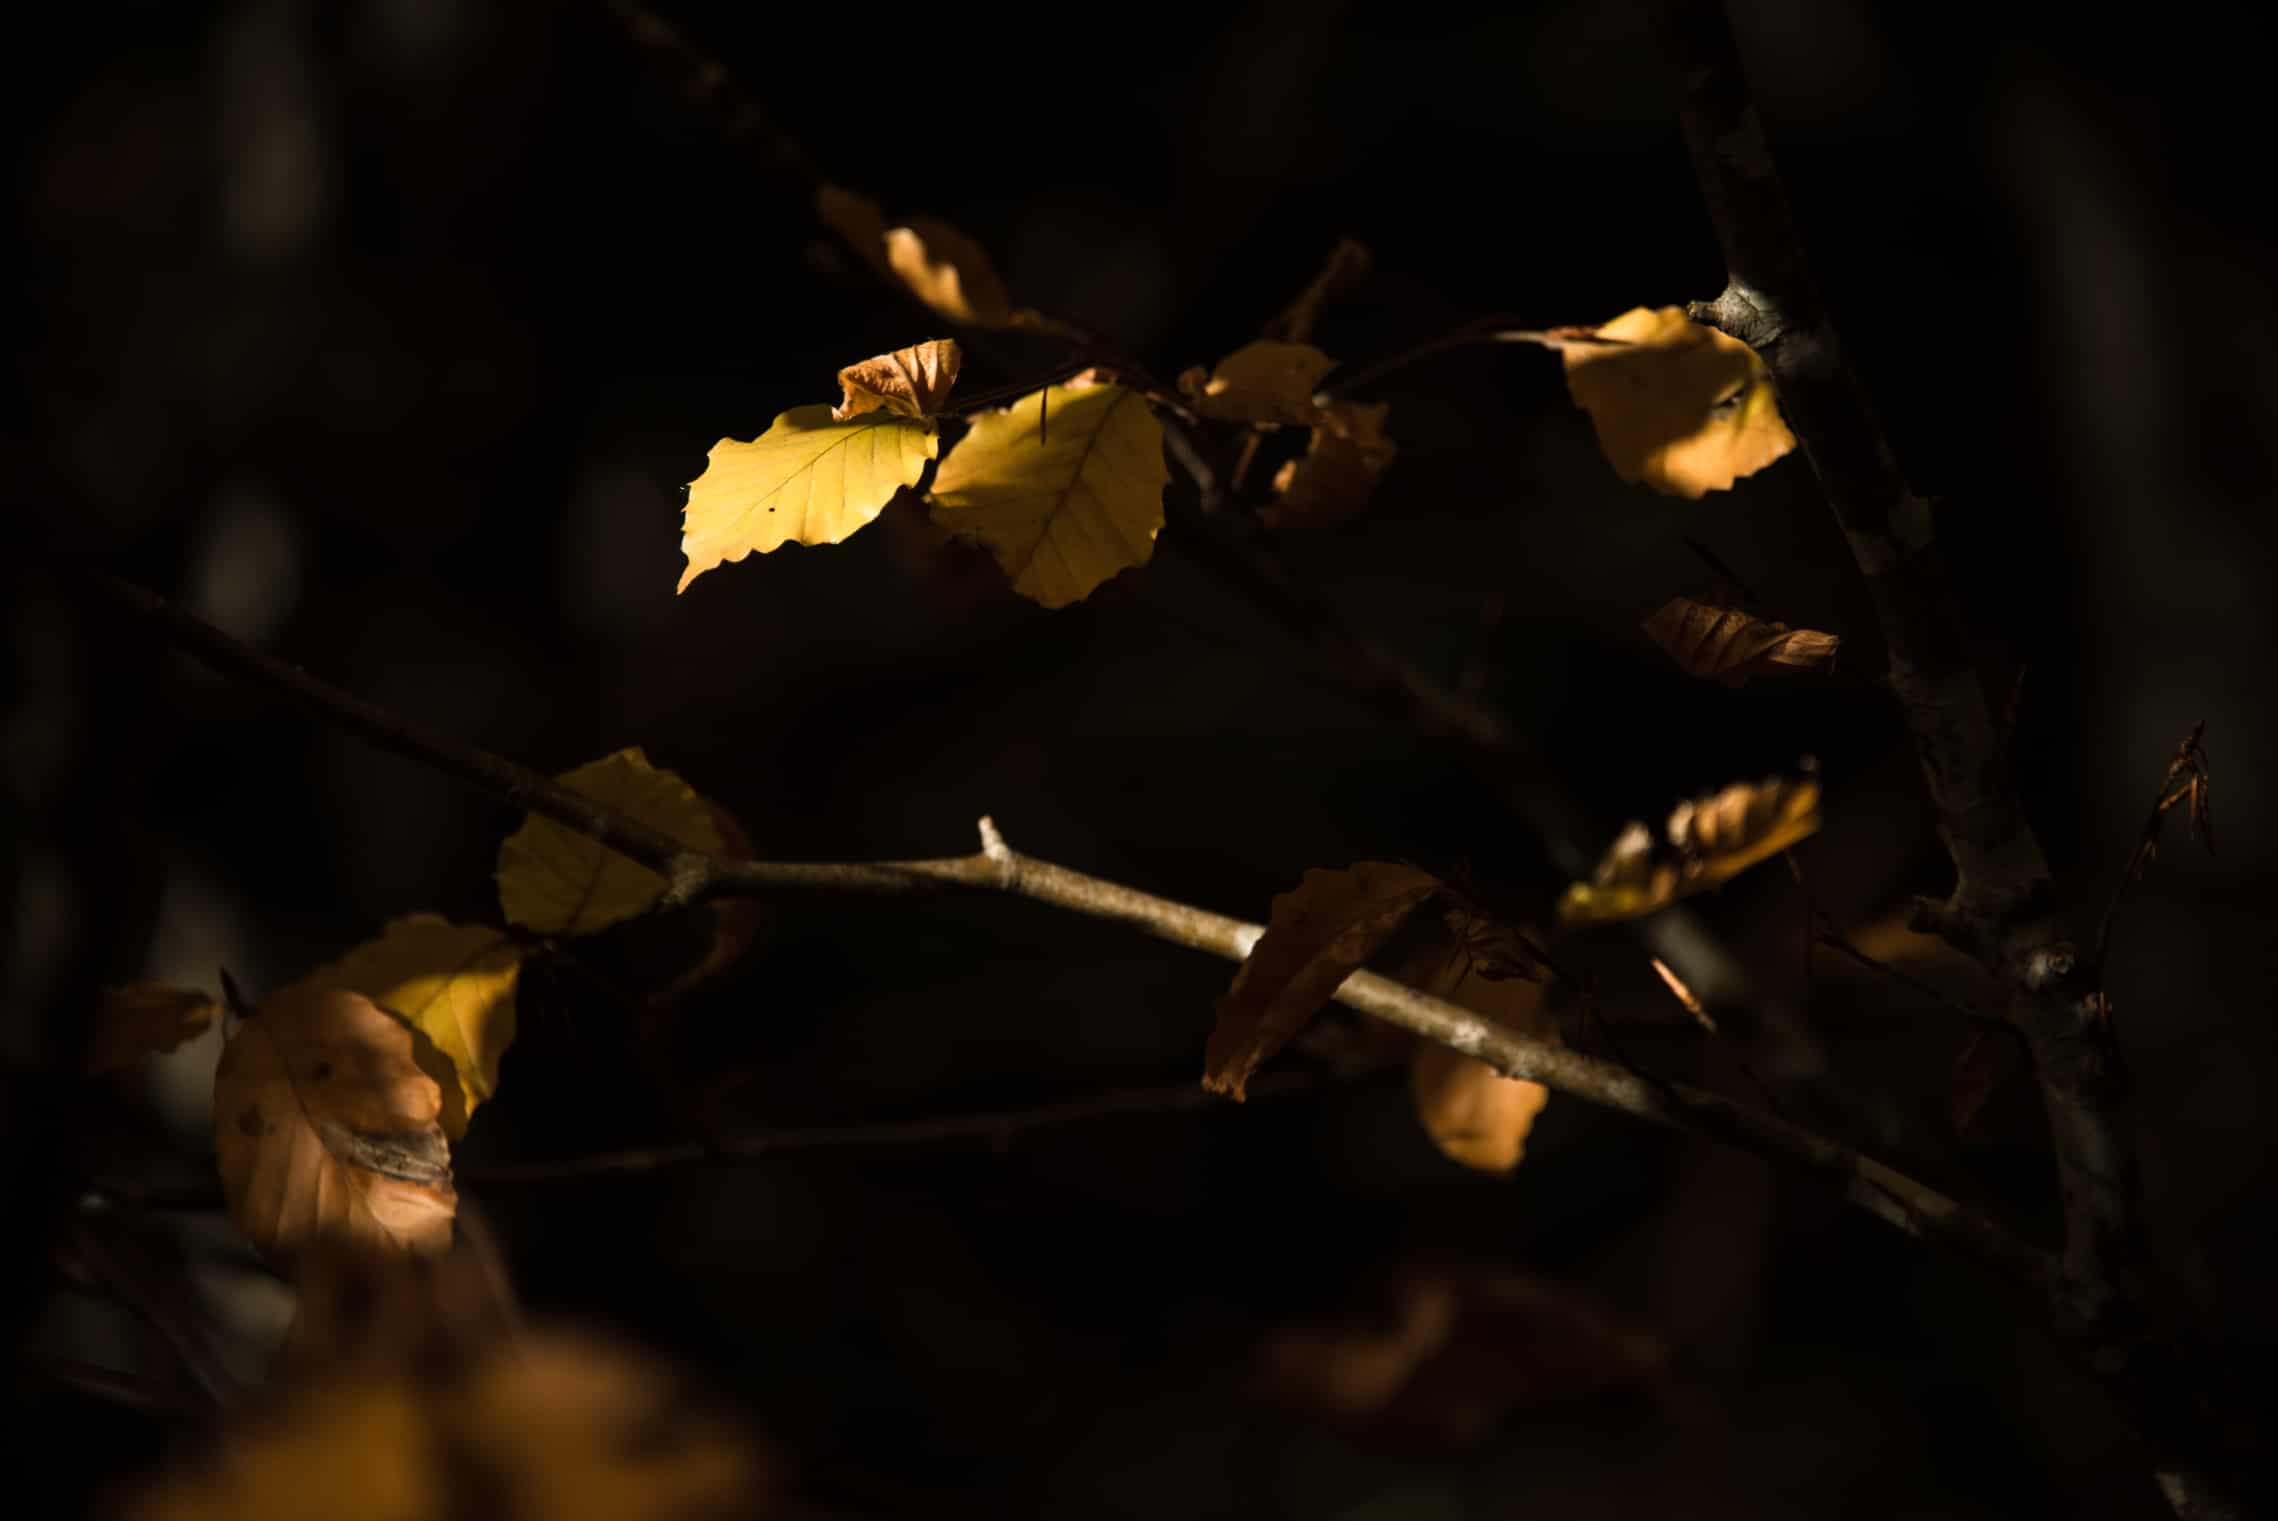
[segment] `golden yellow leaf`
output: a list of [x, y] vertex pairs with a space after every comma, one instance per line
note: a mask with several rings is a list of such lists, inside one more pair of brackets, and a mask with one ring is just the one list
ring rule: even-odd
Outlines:
[[[500, 847], [496, 876], [502, 909], [509, 922], [546, 935], [587, 935], [647, 912], [663, 898], [670, 885], [662, 875], [601, 844], [590, 836], [533, 813]], [[640, 747], [630, 747], [558, 776], [564, 786], [656, 829], [696, 850], [716, 854], [723, 843], [719, 817], [710, 804], [674, 772], [651, 765]]]
[[1240, 967], [1227, 993], [1221, 998], [1207, 1049], [1203, 1082], [1206, 1089], [1244, 1098], [1247, 1078], [1303, 1028], [1343, 983], [1408, 915], [1442, 886], [1436, 877], [1406, 865], [1369, 861], [1341, 870], [1308, 870], [1297, 887], [1275, 898], [1267, 928]]
[[1380, 477], [1397, 455], [1396, 447], [1383, 431], [1388, 405], [1334, 401], [1323, 408], [1311, 433], [1306, 456], [1283, 463], [1272, 482], [1279, 499], [1263, 508], [1260, 516], [1269, 527], [1311, 526], [1351, 518], [1365, 507]]
[[[1532, 1081], [1506, 1077], [1484, 1062], [1435, 1042], [1422, 1042], [1410, 1060], [1410, 1091], [1417, 1118], [1443, 1154], [1468, 1167], [1491, 1172], [1512, 1172], [1520, 1162], [1531, 1127], [1550, 1096], [1547, 1088]], [[1430, 990], [1513, 1031], [1555, 1041], [1556, 1025], [1546, 1011], [1542, 986], [1529, 981], [1483, 976], [1475, 966], [1457, 966], [1436, 980]]]
[[85, 1059], [87, 1072], [97, 1073], [129, 1067], [147, 1056], [171, 1052], [199, 1034], [211, 1023], [220, 1006], [209, 994], [196, 990], [175, 988], [156, 983], [142, 982], [104, 991], [95, 1008]]
[[838, 373], [844, 401], [831, 412], [834, 420], [843, 422], [880, 408], [898, 416], [929, 420], [939, 409], [956, 382], [961, 365], [961, 351], [955, 340], [932, 340], [843, 367]]
[[301, 1521], [318, 1512], [331, 1521], [427, 1521], [450, 1513], [452, 1481], [424, 1449], [428, 1431], [419, 1391], [405, 1379], [359, 1381], [298, 1391], [290, 1410], [230, 1432], [210, 1454], [207, 1464], [170, 1477], [152, 1488], [121, 1513], [126, 1521]]
[[1226, 356], [1209, 374], [1197, 366], [1181, 375], [1178, 385], [1198, 413], [1217, 420], [1231, 422], [1309, 424], [1319, 415], [1312, 399], [1319, 382], [1336, 363], [1312, 345], [1259, 339]]
[[1117, 384], [1057, 386], [1022, 399], [1005, 411], [982, 414], [942, 463], [932, 490], [934, 520], [944, 528], [988, 546], [1015, 591], [1051, 609], [1074, 603], [1122, 570], [1147, 562], [1163, 520], [1162, 494], [1169, 478], [1162, 451], [1162, 430], [1142, 396]]
[[217, 1165], [230, 1214], [245, 1236], [263, 1251], [286, 1256], [318, 1240], [335, 1236], [389, 1251], [436, 1252], [448, 1248], [456, 1206], [442, 1115], [444, 1090], [415, 1057], [413, 1031], [362, 994], [306, 981], [278, 991], [241, 1025], [224, 1050], [216, 1072], [214, 1102]]
[[1560, 921], [1569, 925], [1606, 922], [1643, 916], [1687, 895], [1712, 887], [1812, 835], [1819, 828], [1819, 788], [1815, 780], [1771, 778], [1761, 783], [1735, 783], [1721, 791], [1679, 803], [1671, 813], [1666, 832], [1667, 855], [1655, 857], [1653, 838], [1642, 823], [1629, 823], [1588, 882], [1570, 884], [1559, 905]]
[[893, 271], [918, 298], [942, 316], [960, 324], [988, 328], [1012, 326], [1015, 312], [1007, 289], [980, 245], [949, 224], [933, 219], [918, 218], [903, 226], [889, 229], [885, 235], [886, 260]]
[[389, 922], [378, 939], [362, 944], [305, 980], [312, 984], [359, 993], [425, 1036], [451, 1067], [449, 1074], [434, 1073], [445, 1089], [441, 1124], [451, 1141], [462, 1137], [472, 1112], [496, 1091], [501, 1059], [515, 1036], [516, 990], [525, 950], [492, 928], [456, 925], [434, 914], [413, 914]]
[[1823, 671], [1831, 669], [1841, 641], [1831, 634], [1759, 620], [1746, 613], [1681, 597], [1673, 599], [1643, 623], [1644, 630], [1690, 675], [1738, 686], [1753, 674]]
[[1752, 349], [1725, 334], [1690, 322], [1677, 307], [1637, 308], [1596, 329], [1594, 335], [1617, 343], [1568, 342], [1561, 345], [1570, 396], [1591, 416], [1602, 449], [1622, 481], [1645, 484], [1661, 493], [1696, 499], [1709, 490], [1729, 490], [1735, 479], [1759, 471], [1790, 452], [1796, 441], [1779, 414], [1768, 373]]
[[880, 411], [838, 422], [829, 406], [815, 405], [782, 412], [764, 434], [750, 442], [722, 439], [709, 452], [707, 468], [689, 488], [682, 547], [688, 563], [677, 589], [682, 590], [712, 567], [796, 542], [809, 545], [839, 543], [877, 517], [898, 489], [915, 484], [938, 447], [931, 423]]

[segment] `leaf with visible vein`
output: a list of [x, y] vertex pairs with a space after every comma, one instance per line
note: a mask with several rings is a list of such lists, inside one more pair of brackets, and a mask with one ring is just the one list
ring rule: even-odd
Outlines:
[[1750, 675], [1819, 672], [1832, 668], [1840, 643], [1836, 635], [1760, 620], [1744, 612], [1677, 597], [1644, 622], [1643, 630], [1661, 646], [1687, 674], [1739, 687]]
[[434, 914], [413, 914], [389, 922], [379, 938], [359, 946], [306, 979], [310, 985], [359, 993], [425, 1036], [450, 1069], [433, 1074], [444, 1088], [440, 1122], [450, 1139], [460, 1139], [474, 1110], [496, 1091], [501, 1059], [515, 1037], [516, 1019], [515, 993], [526, 950], [490, 927], [456, 925]]
[[899, 489], [914, 485], [938, 449], [932, 423], [879, 410], [839, 422], [829, 406], [815, 405], [784, 411], [758, 439], [745, 442], [722, 438], [709, 453], [707, 468], [689, 488], [682, 547], [688, 565], [677, 587], [682, 591], [708, 569], [793, 542], [812, 545], [839, 543], [875, 519]]

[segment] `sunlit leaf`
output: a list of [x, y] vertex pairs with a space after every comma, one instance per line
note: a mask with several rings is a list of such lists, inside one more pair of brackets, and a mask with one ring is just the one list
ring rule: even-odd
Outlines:
[[1218, 1006], [1215, 1026], [1208, 1041], [1203, 1086], [1242, 1099], [1248, 1078], [1310, 1021], [1336, 990], [1412, 912], [1441, 887], [1437, 878], [1406, 865], [1369, 861], [1341, 870], [1309, 870], [1296, 888], [1275, 898], [1266, 931], [1250, 952]]
[[[1468, 1167], [1490, 1172], [1510, 1172], [1520, 1163], [1534, 1120], [1547, 1103], [1549, 1090], [1536, 1082], [1506, 1077], [1485, 1062], [1429, 1040], [1418, 1045], [1410, 1061], [1410, 1092], [1417, 1118], [1443, 1154]], [[1544, 989], [1536, 982], [1486, 976], [1478, 965], [1458, 962], [1430, 985], [1430, 992], [1469, 1008], [1506, 1029], [1543, 1039], [1557, 1039], [1557, 1027], [1545, 1008]]]
[[1262, 340], [1246, 344], [1207, 373], [1198, 367], [1181, 374], [1179, 387], [1199, 414], [1219, 421], [1309, 424], [1319, 415], [1312, 398], [1321, 379], [1336, 366], [1333, 360], [1309, 344]]
[[[649, 911], [664, 897], [670, 886], [664, 876], [600, 843], [591, 836], [534, 813], [500, 847], [496, 875], [501, 907], [509, 922], [546, 935], [571, 936], [591, 934]], [[639, 747], [629, 747], [560, 775], [562, 785], [702, 852], [717, 853], [723, 844], [719, 814], [675, 772], [653, 766]]]
[[448, 1248], [456, 1207], [448, 1144], [442, 1127], [443, 1089], [415, 1056], [413, 1031], [364, 995], [306, 981], [274, 993], [237, 1031], [225, 1048], [216, 1073], [214, 1101], [217, 1164], [230, 1214], [246, 1237], [264, 1251], [284, 1256], [330, 1235], [390, 1251], [433, 1252]]
[[106, 989], [95, 1005], [85, 1056], [86, 1070], [96, 1073], [130, 1067], [145, 1057], [171, 1052], [204, 1031], [218, 1013], [219, 1003], [208, 993], [140, 981], [122, 988]]
[[1760, 783], [1736, 783], [1715, 793], [1682, 802], [1671, 812], [1662, 849], [1641, 823], [1628, 824], [1588, 882], [1570, 884], [1559, 906], [1560, 921], [1572, 925], [1627, 919], [1656, 911], [1679, 898], [1713, 887], [1808, 837], [1819, 828], [1819, 789], [1815, 780], [1773, 778]]
[[479, 926], [459, 926], [433, 914], [414, 914], [391, 921], [380, 936], [311, 975], [309, 983], [359, 993], [421, 1033], [449, 1063], [449, 1074], [434, 1074], [444, 1083], [443, 1128], [449, 1139], [459, 1140], [473, 1111], [496, 1091], [501, 1060], [516, 1031], [516, 990], [525, 950], [496, 930]]
[[1169, 477], [1162, 450], [1162, 430], [1142, 396], [1117, 384], [1056, 386], [1022, 399], [1005, 411], [982, 414], [942, 462], [932, 490], [933, 517], [942, 527], [988, 546], [1015, 591], [1049, 608], [1061, 607], [1082, 599], [1118, 572], [1147, 562], [1163, 520], [1163, 492]]
[[938, 447], [931, 423], [881, 410], [838, 422], [830, 406], [814, 405], [783, 412], [760, 438], [749, 442], [721, 439], [710, 452], [707, 468], [689, 488], [682, 548], [688, 564], [677, 589], [682, 590], [712, 567], [794, 542], [811, 545], [839, 543], [876, 518], [899, 489], [914, 485]]
[[1561, 343], [1570, 395], [1592, 418], [1601, 447], [1620, 478], [1669, 495], [1695, 498], [1769, 466], [1794, 448], [1795, 439], [1780, 416], [1768, 373], [1752, 349], [1725, 334], [1690, 322], [1679, 308], [1636, 308], [1595, 330], [1595, 336], [1617, 343]]
[[1673, 599], [1643, 623], [1644, 630], [1690, 675], [1738, 687], [1752, 675], [1821, 672], [1832, 668], [1840, 643], [1838, 636], [1757, 619], [1747, 613], [1681, 597]]
[[1341, 521], [1355, 515], [1367, 505], [1380, 477], [1395, 459], [1398, 449], [1383, 431], [1388, 405], [1333, 401], [1320, 410], [1304, 456], [1285, 462], [1272, 480], [1278, 499], [1262, 508], [1261, 517], [1271, 527], [1309, 526]]
[[834, 420], [844, 422], [879, 409], [907, 418], [930, 419], [940, 409], [955, 383], [961, 366], [962, 353], [955, 340], [932, 340], [843, 367], [838, 373], [844, 401], [831, 412]]

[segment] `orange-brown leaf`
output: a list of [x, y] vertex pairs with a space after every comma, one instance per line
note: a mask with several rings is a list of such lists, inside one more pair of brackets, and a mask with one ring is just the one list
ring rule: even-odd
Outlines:
[[1615, 342], [1561, 344], [1570, 395], [1590, 415], [1603, 451], [1622, 481], [1641, 482], [1664, 494], [1695, 498], [1769, 466], [1792, 450], [1796, 441], [1780, 416], [1764, 364], [1744, 343], [1688, 320], [1679, 308], [1636, 308], [1596, 329], [1595, 336]]
[[833, 420], [843, 422], [878, 408], [909, 418], [930, 419], [938, 412], [956, 382], [961, 366], [961, 351], [955, 340], [931, 340], [846, 366], [837, 373], [844, 399], [832, 412]]
[[1214, 420], [1250, 423], [1307, 424], [1319, 417], [1313, 399], [1317, 384], [1336, 363], [1312, 345], [1269, 340], [1252, 341], [1225, 358], [1209, 373], [1196, 366], [1180, 375], [1179, 386], [1197, 412]]
[[86, 1050], [86, 1070], [92, 1074], [127, 1068], [147, 1056], [172, 1052], [205, 1030], [219, 1009], [215, 999], [201, 991], [142, 982], [105, 991], [96, 1006]]
[[[1462, 1165], [1489, 1172], [1511, 1172], [1520, 1162], [1534, 1121], [1548, 1101], [1549, 1091], [1539, 1083], [1507, 1077], [1485, 1062], [1435, 1042], [1421, 1042], [1410, 1060], [1410, 1093], [1419, 1122], [1443, 1154]], [[1546, 1010], [1543, 987], [1536, 982], [1491, 977], [1477, 964], [1452, 966], [1433, 981], [1431, 991], [1518, 1033], [1556, 1040], [1556, 1025]]]
[[1388, 405], [1332, 401], [1320, 410], [1304, 456], [1284, 463], [1272, 480], [1278, 499], [1262, 508], [1261, 517], [1272, 528], [1332, 523], [1356, 516], [1367, 504], [1381, 476], [1397, 456], [1397, 448], [1383, 431]]
[[1826, 671], [1832, 667], [1840, 642], [1836, 635], [1760, 620], [1744, 612], [1677, 597], [1647, 619], [1642, 627], [1687, 674], [1739, 687], [1750, 675]]
[[1680, 802], [1670, 815], [1666, 831], [1666, 854], [1655, 856], [1653, 837], [1641, 822], [1628, 824], [1588, 881], [1570, 884], [1559, 905], [1559, 919], [1568, 926], [1638, 918], [1682, 897], [1711, 888], [1813, 834], [1819, 826], [1818, 783], [1807, 777], [1732, 784], [1718, 792]]
[[1206, 1053], [1205, 1088], [1243, 1098], [1248, 1077], [1304, 1027], [1343, 982], [1440, 885], [1437, 879], [1410, 866], [1370, 861], [1342, 870], [1308, 870], [1298, 887], [1275, 898], [1267, 929], [1248, 955], [1220, 1004]]

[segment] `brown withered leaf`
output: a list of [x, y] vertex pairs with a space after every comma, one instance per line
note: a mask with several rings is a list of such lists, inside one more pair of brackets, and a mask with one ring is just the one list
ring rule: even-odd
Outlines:
[[361, 994], [308, 981], [273, 993], [228, 1042], [216, 1071], [214, 1101], [217, 1164], [230, 1213], [242, 1232], [263, 1251], [286, 1257], [322, 1238], [338, 1236], [383, 1250], [425, 1253], [448, 1248], [457, 1205], [443, 1124], [444, 1092], [419, 1059], [413, 1030]]
[[1206, 1052], [1204, 1087], [1242, 1099], [1249, 1076], [1310, 1021], [1343, 982], [1440, 884], [1433, 876], [1409, 866], [1368, 860], [1342, 870], [1316, 869], [1307, 872], [1296, 888], [1275, 898], [1268, 926], [1243, 963], [1220, 1005]]
[[913, 419], [930, 419], [939, 411], [956, 382], [961, 366], [961, 350], [955, 340], [931, 340], [845, 366], [838, 373], [844, 401], [832, 410], [833, 420], [843, 422], [878, 408]]
[[1636, 308], [1594, 330], [1612, 343], [1567, 342], [1560, 345], [1571, 398], [1590, 415], [1602, 449], [1622, 481], [1645, 484], [1663, 494], [1697, 498], [1774, 463], [1793, 449], [1796, 441], [1778, 411], [1770, 378], [1758, 355], [1736, 339], [1688, 320], [1679, 308]]
[[218, 1001], [205, 992], [140, 981], [124, 987], [105, 990], [95, 1006], [85, 1057], [86, 1070], [92, 1074], [132, 1067], [144, 1057], [172, 1052], [208, 1028], [219, 1009]]
[[[1506, 1077], [1485, 1062], [1435, 1042], [1420, 1042], [1410, 1061], [1410, 1093], [1419, 1122], [1443, 1154], [1466, 1167], [1493, 1172], [1511, 1172], [1520, 1163], [1531, 1127], [1548, 1100], [1549, 1090], [1536, 1082]], [[1544, 989], [1536, 982], [1488, 976], [1477, 962], [1453, 966], [1432, 981], [1429, 990], [1518, 1033], [1555, 1041], [1557, 1027], [1545, 1008]]]
[[1805, 777], [1733, 784], [1717, 792], [1678, 803], [1665, 830], [1666, 852], [1656, 855], [1653, 838], [1642, 823], [1629, 823], [1596, 869], [1590, 882], [1570, 884], [1559, 905], [1559, 921], [1570, 926], [1637, 918], [1678, 899], [1715, 886], [1810, 836], [1819, 828], [1819, 789], [1816, 780]]
[[1289, 343], [1307, 342], [1326, 302], [1358, 285], [1367, 275], [1373, 262], [1366, 246], [1351, 238], [1341, 238], [1318, 274], [1284, 312], [1266, 326], [1265, 337]]
[[1271, 528], [1320, 525], [1349, 519], [1365, 508], [1382, 474], [1396, 459], [1397, 447], [1383, 432], [1389, 405], [1333, 401], [1320, 409], [1304, 456], [1284, 462], [1272, 480], [1277, 499], [1261, 508], [1260, 518]]
[[1469, 1263], [1423, 1260], [1407, 1264], [1387, 1285], [1339, 1317], [1284, 1327], [1262, 1338], [1253, 1360], [1253, 1388], [1262, 1397], [1309, 1413], [1350, 1432], [1388, 1442], [1446, 1450], [1473, 1444], [1513, 1414], [1627, 1389], [1665, 1398], [1672, 1392], [1667, 1350], [1659, 1340], [1572, 1283]]
[[1245, 423], [1310, 424], [1320, 415], [1312, 399], [1318, 384], [1336, 363], [1312, 345], [1267, 339], [1247, 344], [1219, 362], [1212, 372], [1193, 367], [1179, 376], [1179, 387], [1197, 412], [1214, 420]]
[[1643, 622], [1644, 630], [1687, 674], [1737, 687], [1752, 675], [1791, 672], [1823, 672], [1832, 668], [1840, 642], [1838, 636], [1757, 619], [1742, 611], [1676, 597]]

